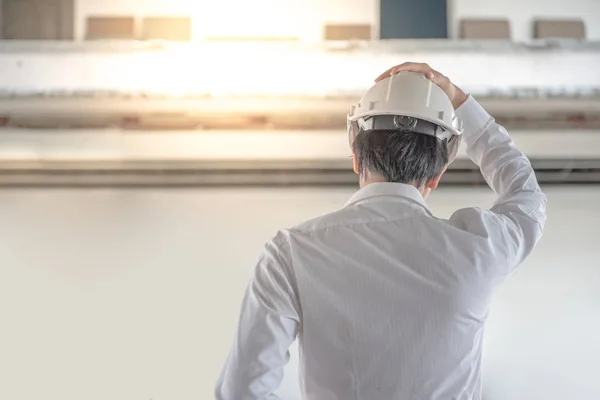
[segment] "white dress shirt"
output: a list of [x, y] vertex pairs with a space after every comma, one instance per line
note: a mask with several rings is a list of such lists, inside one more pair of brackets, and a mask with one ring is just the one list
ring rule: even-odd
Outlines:
[[463, 121], [468, 156], [479, 166], [487, 182], [499, 197], [491, 209], [467, 208], [456, 211], [449, 220], [437, 218], [431, 214], [418, 190], [412, 186], [394, 183], [371, 183], [353, 195], [343, 209], [280, 232], [266, 245], [246, 292], [234, 344], [216, 387], [216, 400], [278, 399], [274, 392], [281, 382], [284, 366], [289, 358], [288, 346], [298, 337], [300, 357], [300, 381], [303, 400], [456, 400], [481, 398], [482, 337], [491, 297], [497, 287], [526, 258], [541, 237], [545, 220], [546, 197], [541, 191], [529, 161], [515, 146], [508, 134], [471, 96], [456, 112]]

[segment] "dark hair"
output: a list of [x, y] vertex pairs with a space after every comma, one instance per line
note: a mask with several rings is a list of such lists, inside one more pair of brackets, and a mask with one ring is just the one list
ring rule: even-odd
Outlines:
[[368, 131], [361, 131], [357, 136], [353, 144], [353, 149], [358, 159], [359, 173], [362, 175], [366, 173], [382, 175], [386, 181], [391, 182], [410, 184], [420, 187], [430, 182], [442, 173], [443, 169], [448, 163], [448, 148], [438, 139], [432, 136], [410, 132], [405, 132], [394, 130], [372, 130]]

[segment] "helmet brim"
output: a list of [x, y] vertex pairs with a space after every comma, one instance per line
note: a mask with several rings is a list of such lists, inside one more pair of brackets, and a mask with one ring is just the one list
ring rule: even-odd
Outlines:
[[[448, 152], [448, 164], [452, 163], [456, 158], [462, 139], [462, 135], [460, 134], [458, 135], [452, 135], [449, 140], [443, 139], [436, 137], [437, 139], [446, 144]], [[361, 128], [356, 120], [351, 120], [349, 117], [347, 120], [347, 131], [349, 143], [350, 148], [353, 149], [353, 145], [356, 138], [361, 132]], [[420, 134], [419, 132], [414, 134]]]

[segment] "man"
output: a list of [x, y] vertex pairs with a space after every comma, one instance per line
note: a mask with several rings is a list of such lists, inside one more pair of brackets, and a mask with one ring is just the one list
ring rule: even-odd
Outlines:
[[[274, 393], [280, 383], [290, 344], [299, 336], [301, 388], [304, 400], [418, 400], [481, 399], [482, 337], [492, 292], [529, 254], [543, 233], [546, 201], [528, 159], [515, 146], [507, 132], [492, 119], [474, 99], [426, 64], [406, 63], [387, 70], [349, 115], [349, 131], [353, 150], [355, 171], [360, 175], [360, 188], [343, 209], [281, 232], [268, 242], [246, 292], [235, 342], [216, 388], [217, 400], [277, 399]], [[499, 197], [490, 210], [468, 208], [456, 211], [448, 221], [433, 217], [424, 201], [436, 187], [462, 135], [469, 157], [481, 168], [482, 174]], [[425, 103], [412, 107], [405, 98], [416, 101], [426, 92]], [[397, 115], [389, 108], [400, 103]]]

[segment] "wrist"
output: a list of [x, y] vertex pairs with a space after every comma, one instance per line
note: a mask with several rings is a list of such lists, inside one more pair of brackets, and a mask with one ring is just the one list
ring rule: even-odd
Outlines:
[[468, 98], [468, 95], [461, 90], [461, 89], [457, 87], [456, 95], [455, 95], [453, 101], [452, 99], [452, 104], [455, 110], [459, 108]]

